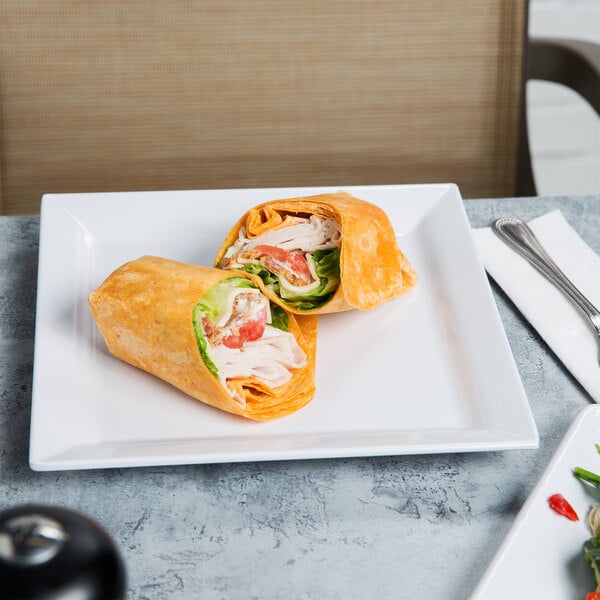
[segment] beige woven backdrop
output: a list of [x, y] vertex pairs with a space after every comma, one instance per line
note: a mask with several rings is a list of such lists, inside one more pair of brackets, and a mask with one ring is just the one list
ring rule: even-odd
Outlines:
[[370, 0], [304, 1], [44, 0], [0, 1], [0, 155], [2, 211], [8, 214], [37, 212], [42, 193], [61, 192], [303, 185], [456, 182], [465, 197], [513, 195], [522, 77], [525, 0]]

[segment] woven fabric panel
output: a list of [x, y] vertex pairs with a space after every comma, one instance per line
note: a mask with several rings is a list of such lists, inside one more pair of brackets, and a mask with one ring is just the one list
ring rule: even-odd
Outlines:
[[4, 213], [11, 214], [38, 212], [42, 193], [60, 192], [307, 185], [456, 182], [465, 197], [513, 196], [522, 76], [525, 0], [418, 0], [260, 1], [8, 0], [0, 3], [0, 146]]

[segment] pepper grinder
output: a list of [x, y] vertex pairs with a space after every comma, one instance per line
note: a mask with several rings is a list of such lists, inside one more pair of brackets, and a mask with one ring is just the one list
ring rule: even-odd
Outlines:
[[122, 600], [125, 596], [125, 568], [119, 552], [108, 533], [96, 522], [84, 515], [66, 508], [31, 504], [10, 508], [0, 513], [0, 600], [56, 600], [64, 598], [76, 598], [80, 600]]

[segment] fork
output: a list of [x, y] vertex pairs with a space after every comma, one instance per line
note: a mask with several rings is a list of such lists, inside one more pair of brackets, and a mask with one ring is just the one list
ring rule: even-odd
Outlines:
[[[504, 217], [494, 221], [491, 228], [497, 236], [527, 260], [543, 275], [570, 299], [583, 313], [589, 320], [599, 339], [600, 339], [600, 312], [567, 277], [548, 254], [529, 226], [519, 219], [510, 217]], [[600, 362], [600, 352], [597, 360]]]

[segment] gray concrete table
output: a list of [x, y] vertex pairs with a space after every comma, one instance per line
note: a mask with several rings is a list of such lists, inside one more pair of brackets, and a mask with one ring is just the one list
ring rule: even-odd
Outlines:
[[[478, 453], [120, 469], [35, 473], [28, 468], [28, 452], [39, 224], [38, 217], [0, 217], [0, 508], [29, 502], [59, 504], [81, 511], [101, 522], [115, 539], [124, 556], [128, 574], [128, 599], [241, 599], [260, 598], [345, 599], [352, 598], [463, 599], [468, 598], [575, 415], [592, 401], [501, 291], [492, 283], [494, 294], [540, 434], [539, 449]], [[600, 197], [473, 200], [464, 202], [473, 226], [485, 226], [501, 215], [515, 215], [527, 220], [558, 207], [586, 242], [600, 254]]]

